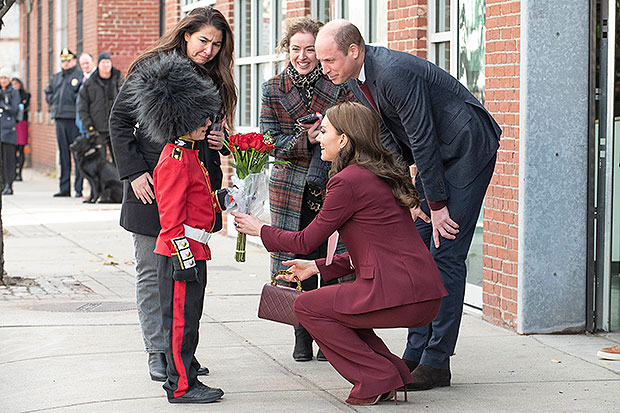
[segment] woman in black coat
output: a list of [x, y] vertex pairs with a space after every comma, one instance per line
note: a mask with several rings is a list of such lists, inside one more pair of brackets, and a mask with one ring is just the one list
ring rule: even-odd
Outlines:
[[19, 91], [20, 97], [20, 111], [23, 115], [17, 117], [16, 134], [17, 132], [16, 164], [16, 174], [15, 181], [22, 181], [22, 171], [25, 160], [25, 147], [28, 143], [28, 117], [31, 94], [25, 90], [23, 83], [19, 78], [13, 78], [11, 81], [13, 88]]
[[[220, 167], [220, 153], [227, 155], [221, 141], [224, 137], [226, 125], [232, 125], [237, 97], [233, 77], [233, 37], [229, 24], [219, 11], [211, 7], [201, 7], [193, 10], [159, 40], [158, 44], [145, 52], [132, 63], [125, 84], [121, 89], [112, 109], [110, 120], [110, 137], [120, 178], [124, 181], [124, 192], [120, 225], [133, 234], [136, 262], [136, 293], [139, 317], [146, 349], [149, 354], [149, 369], [152, 380], [166, 381], [165, 342], [159, 298], [156, 256], [153, 252], [160, 225], [153, 189], [153, 172], [163, 146], [152, 141], [144, 132], [136, 120], [135, 105], [129, 92], [133, 74], [140, 72], [143, 66], [164, 54], [175, 52], [190, 59], [195, 70], [204, 77], [210, 77], [218, 88], [223, 102], [222, 111], [224, 118], [222, 131], [211, 130], [200, 149], [199, 157], [208, 170], [211, 186], [214, 190], [221, 187], [222, 175]], [[199, 375], [208, 373], [208, 369], [194, 360]], [[213, 232], [222, 228], [221, 213], [217, 216]]]
[[16, 124], [16, 118], [20, 101], [20, 93], [11, 86], [10, 79], [6, 76], [2, 75], [0, 78], [0, 140], [2, 148], [3, 174], [4, 187], [2, 191], [2, 195], [13, 195], [12, 185], [16, 174], [16, 147], [17, 143]]

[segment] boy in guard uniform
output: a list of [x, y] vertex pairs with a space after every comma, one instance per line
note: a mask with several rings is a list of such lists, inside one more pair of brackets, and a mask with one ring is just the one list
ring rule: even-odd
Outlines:
[[197, 380], [197, 372], [192, 362], [198, 342], [199, 323], [203, 308], [206, 279], [206, 261], [212, 258], [208, 243], [215, 220], [215, 215], [233, 202], [226, 188], [212, 193], [207, 170], [198, 158], [197, 141], [204, 140], [214, 115], [218, 113], [221, 103], [217, 89], [211, 80], [203, 78], [194, 70], [189, 60], [175, 53], [163, 56], [129, 80], [138, 121], [152, 139], [165, 144], [154, 172], [154, 190], [159, 209], [161, 228], [154, 252], [159, 255], [158, 274], [162, 313], [166, 342], [167, 380], [163, 386], [171, 403], [208, 403], [220, 399], [224, 393], [221, 389], [209, 387]]

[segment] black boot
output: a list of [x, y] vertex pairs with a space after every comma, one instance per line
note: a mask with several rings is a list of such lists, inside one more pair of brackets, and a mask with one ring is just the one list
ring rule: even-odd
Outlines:
[[450, 386], [451, 376], [450, 369], [438, 369], [426, 365], [420, 364], [412, 371], [411, 375], [414, 382], [407, 385], [407, 390], [419, 391], [431, 389], [437, 387], [445, 387]]
[[11, 195], [13, 194], [13, 190], [11, 185], [6, 184], [4, 187], [3, 192], [2, 190], [2, 195]]
[[16, 171], [16, 175], [14, 180], [17, 181], [23, 181], [22, 177], [22, 173], [21, 170], [17, 170], [19, 171]]
[[295, 345], [293, 355], [294, 360], [299, 362], [308, 361], [312, 360], [313, 356], [313, 352], [312, 343], [313, 340], [311, 336], [304, 327], [300, 325], [295, 327]]
[[148, 362], [150, 376], [153, 381], [158, 381], [165, 382], [167, 378], [167, 374], [166, 370], [167, 368], [167, 364], [166, 359], [164, 353], [149, 353]]

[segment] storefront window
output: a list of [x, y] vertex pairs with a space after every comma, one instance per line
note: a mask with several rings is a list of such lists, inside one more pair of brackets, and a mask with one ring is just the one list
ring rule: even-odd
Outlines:
[[274, 63], [284, 59], [283, 55], [277, 54], [275, 50], [279, 40], [282, 22], [286, 11], [282, 8], [282, 0], [242, 0], [237, 3], [236, 15], [240, 18], [235, 20], [235, 27], [237, 58], [236, 56], [237, 78], [239, 89], [238, 128], [241, 132], [257, 130], [260, 111], [261, 87], [264, 82], [276, 74], [276, 68], [280, 67]]
[[275, 43], [272, 43], [271, 34], [271, 21], [272, 17], [271, 8], [272, 2], [269, 0], [261, 0], [258, 5], [257, 22], [258, 33], [257, 37], [258, 43], [258, 55], [267, 55], [273, 53], [273, 49], [275, 48]]
[[459, 27], [458, 34], [459, 40], [458, 73], [458, 79], [484, 104], [484, 94], [485, 80], [484, 71], [485, 63], [484, 59], [485, 51], [485, 0], [461, 0], [459, 7]]
[[[429, 60], [456, 77], [475, 96], [484, 104], [484, 92], [485, 16], [486, 0], [433, 0], [428, 2], [428, 52]], [[468, 273], [465, 302], [476, 307], [482, 307], [483, 241], [483, 211], [480, 212], [468, 257], [466, 262]]]
[[435, 20], [435, 33], [445, 32], [450, 31], [450, 0], [435, 0], [436, 9]]
[[456, 56], [454, 55], [456, 50], [456, 28], [455, 30], [456, 23], [452, 21], [454, 14], [452, 8], [454, 8], [457, 2], [446, 0], [429, 1], [428, 18], [429, 23], [427, 40], [428, 44], [428, 54], [429, 60], [453, 75], [455, 71]]

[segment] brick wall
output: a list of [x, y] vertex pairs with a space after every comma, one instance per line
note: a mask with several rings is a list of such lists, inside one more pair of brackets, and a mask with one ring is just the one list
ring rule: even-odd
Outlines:
[[297, 17], [301, 17], [305, 16], [310, 15], [311, 6], [309, 0], [289, 0], [286, 4], [286, 18]]
[[519, 126], [520, 16], [520, 1], [504, 0], [487, 0], [486, 33], [486, 106], [500, 125], [503, 131], [495, 172], [485, 200], [484, 223], [483, 317], [488, 321], [512, 329], [516, 328], [517, 307], [518, 199]]
[[[37, 25], [39, 9], [38, 4], [33, 1], [30, 15], [30, 39], [31, 61], [30, 74], [31, 84], [26, 86], [32, 94], [29, 117], [30, 145], [32, 152], [32, 161], [33, 167], [49, 172], [55, 171], [56, 161], [56, 148], [55, 127], [49, 118], [48, 107], [43, 90], [49, 83], [49, 61], [47, 52], [49, 43], [48, 23], [50, 16], [49, 3], [44, 0], [41, 4], [41, 27], [42, 31], [41, 44], [38, 44]], [[37, 59], [39, 48], [41, 52], [41, 102], [41, 112], [36, 112], [39, 104], [37, 82]], [[25, 14], [25, 5], [21, 4], [22, 9]], [[24, 48], [24, 42], [22, 42], [22, 51]], [[26, 56], [24, 51], [22, 56]]]
[[140, 53], [156, 42], [159, 36], [159, 2], [147, 0], [139, 0], [131, 2], [120, 0], [99, 1], [99, 14], [97, 22], [97, 30], [98, 36], [97, 53], [106, 51], [111, 53], [113, 64], [125, 74], [131, 63]]
[[92, 55], [96, 62], [98, 51], [98, 27], [97, 20], [99, 12], [98, 0], [83, 0], [83, 27], [82, 31], [83, 35], [83, 51]]
[[165, 5], [165, 31], [167, 31], [173, 27], [180, 19], [181, 11], [180, 0], [166, 0]]
[[423, 58], [427, 57], [427, 0], [388, 0], [388, 47], [393, 49], [411, 53]]
[[234, 29], [234, 0], [216, 0], [215, 8], [219, 10], [227, 19], [230, 26]]

